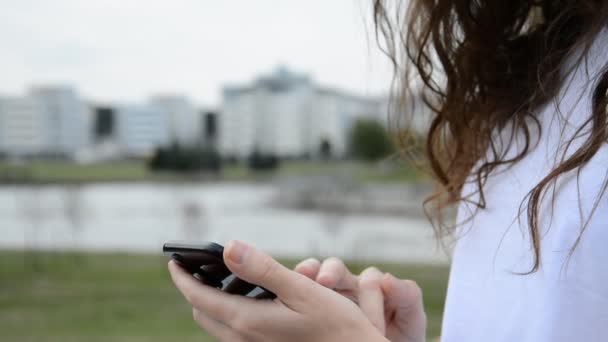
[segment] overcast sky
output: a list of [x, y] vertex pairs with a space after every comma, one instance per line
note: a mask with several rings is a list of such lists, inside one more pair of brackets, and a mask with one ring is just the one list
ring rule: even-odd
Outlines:
[[376, 47], [371, 29], [371, 0], [129, 0], [0, 0], [0, 94], [21, 95], [30, 85], [62, 83], [75, 86], [84, 97], [96, 101], [140, 102], [157, 93], [174, 93], [186, 95], [202, 106], [219, 105], [221, 87], [226, 84], [240, 84], [250, 82], [257, 74], [270, 72], [282, 63], [299, 72], [305, 72], [324, 85], [342, 88], [369, 95], [380, 94], [388, 89], [390, 74], [387, 62]]

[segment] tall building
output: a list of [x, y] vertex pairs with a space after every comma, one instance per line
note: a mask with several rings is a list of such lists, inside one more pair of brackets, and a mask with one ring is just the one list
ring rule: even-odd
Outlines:
[[255, 137], [255, 116], [258, 111], [255, 107], [257, 103], [256, 97], [250, 89], [245, 87], [228, 87], [223, 89], [223, 105], [218, 127], [219, 135], [218, 150], [225, 156], [243, 158], [250, 154], [254, 149]]
[[138, 157], [145, 157], [151, 155], [157, 147], [166, 145], [170, 143], [170, 133], [169, 114], [162, 108], [151, 105], [120, 105], [114, 108], [114, 138], [123, 153], [129, 156]]
[[186, 98], [182, 96], [166, 95], [154, 96], [149, 102], [155, 106], [161, 108], [167, 112], [169, 125], [170, 140], [185, 146], [191, 146], [199, 143], [202, 138], [202, 119], [199, 112], [195, 108], [193, 104]]
[[0, 152], [6, 155], [13, 156], [32, 156], [50, 153], [49, 143], [50, 139], [48, 116], [44, 109], [46, 108], [38, 101], [28, 97], [0, 97]]
[[314, 87], [310, 79], [303, 75], [291, 73], [281, 67], [275, 74], [259, 78], [251, 90], [251, 94], [254, 102], [253, 106], [254, 138], [253, 147], [263, 153], [270, 153], [282, 157], [297, 157], [306, 155], [310, 152], [307, 146], [309, 123], [309, 116], [312, 111], [311, 105], [314, 100]]
[[90, 111], [72, 88], [59, 86], [33, 87], [26, 97], [8, 97], [0, 98], [0, 149], [5, 154], [12, 156], [24, 156], [47, 155], [68, 157], [72, 158], [91, 143], [92, 131]]
[[93, 120], [90, 109], [78, 95], [74, 89], [70, 87], [60, 86], [47, 86], [43, 87], [35, 87], [30, 90], [29, 96], [38, 102], [42, 107], [47, 120], [47, 138], [48, 150], [55, 154], [64, 155], [72, 157], [79, 151], [83, 150], [91, 144], [93, 139]]
[[220, 116], [219, 129], [219, 147], [222, 154], [243, 158], [256, 150], [263, 153], [268, 153], [283, 157], [316, 156], [319, 152], [321, 143], [326, 140], [331, 146], [332, 153], [336, 158], [346, 155], [349, 130], [358, 118], [379, 118], [382, 107], [381, 101], [321, 87], [317, 85], [307, 76], [293, 73], [284, 68], [279, 68], [275, 73], [258, 78], [252, 85], [225, 87], [223, 93], [223, 111]]

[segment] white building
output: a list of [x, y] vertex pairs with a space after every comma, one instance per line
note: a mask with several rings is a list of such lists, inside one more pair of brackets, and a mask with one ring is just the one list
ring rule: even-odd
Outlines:
[[223, 90], [223, 101], [222, 112], [219, 117], [218, 127], [219, 133], [218, 149], [224, 156], [245, 157], [254, 149], [255, 135], [255, 117], [258, 109], [254, 108], [256, 101], [256, 96], [246, 88], [228, 87]]
[[27, 156], [44, 154], [49, 152], [49, 128], [48, 115], [44, 110], [44, 106], [37, 100], [27, 97], [0, 97], [0, 152], [7, 155], [14, 156]]
[[0, 150], [10, 156], [23, 156], [48, 155], [74, 157], [77, 152], [85, 148], [90, 144], [92, 135], [92, 122], [89, 110], [73, 89], [66, 87], [53, 86], [49, 87], [37, 87], [32, 89], [26, 97], [8, 97], [0, 98]]
[[170, 140], [184, 146], [191, 146], [199, 143], [202, 138], [202, 116], [188, 99], [182, 96], [164, 95], [166, 96], [156, 96], [151, 99], [150, 103], [155, 106], [161, 108], [167, 112], [169, 119], [169, 124]]
[[55, 86], [49, 86], [45, 87], [36, 87], [31, 89], [29, 95], [44, 107], [44, 112], [47, 117], [47, 125], [48, 150], [53, 153], [72, 157], [89, 146], [92, 142], [93, 136], [93, 120], [90, 109], [78, 95], [75, 90], [69, 87]]
[[381, 110], [381, 101], [360, 97], [333, 90], [318, 87], [306, 76], [292, 73], [280, 67], [274, 74], [257, 79], [252, 86], [236, 87], [225, 87], [223, 94], [223, 110], [219, 119], [219, 149], [222, 154], [243, 158], [255, 150], [264, 153], [270, 153], [282, 157], [314, 156], [318, 154], [321, 142], [326, 139], [331, 145], [333, 155], [339, 157], [346, 154], [348, 135], [353, 122], [362, 117], [378, 118]]
[[121, 151], [128, 156], [139, 157], [145, 157], [151, 155], [156, 148], [170, 143], [170, 131], [169, 116], [166, 110], [157, 106], [149, 105], [120, 105], [115, 108], [115, 129], [114, 138]]

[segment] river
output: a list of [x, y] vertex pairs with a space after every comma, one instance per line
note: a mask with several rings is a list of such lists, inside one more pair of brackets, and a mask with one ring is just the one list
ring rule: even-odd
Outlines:
[[0, 248], [13, 249], [128, 251], [147, 253], [159, 253], [163, 242], [170, 240], [206, 240], [224, 243], [231, 239], [240, 239], [280, 257], [337, 256], [352, 260], [364, 260], [421, 263], [447, 263], [446, 255], [436, 245], [430, 225], [424, 218], [413, 216], [369, 215], [361, 213], [345, 213], [317, 210], [298, 210], [276, 205], [279, 188], [271, 183], [261, 184], [231, 183], [205, 184], [132, 184], [110, 183], [105, 184], [36, 186], [0, 186]]

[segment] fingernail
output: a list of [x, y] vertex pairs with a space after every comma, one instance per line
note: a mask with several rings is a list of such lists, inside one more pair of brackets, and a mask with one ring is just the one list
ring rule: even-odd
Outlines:
[[313, 267], [320, 263], [317, 259], [312, 258], [304, 261], [304, 265], [307, 266]]
[[234, 240], [230, 242], [228, 257], [232, 262], [238, 264], [242, 264], [244, 261], [248, 248], [246, 245], [238, 241]]

